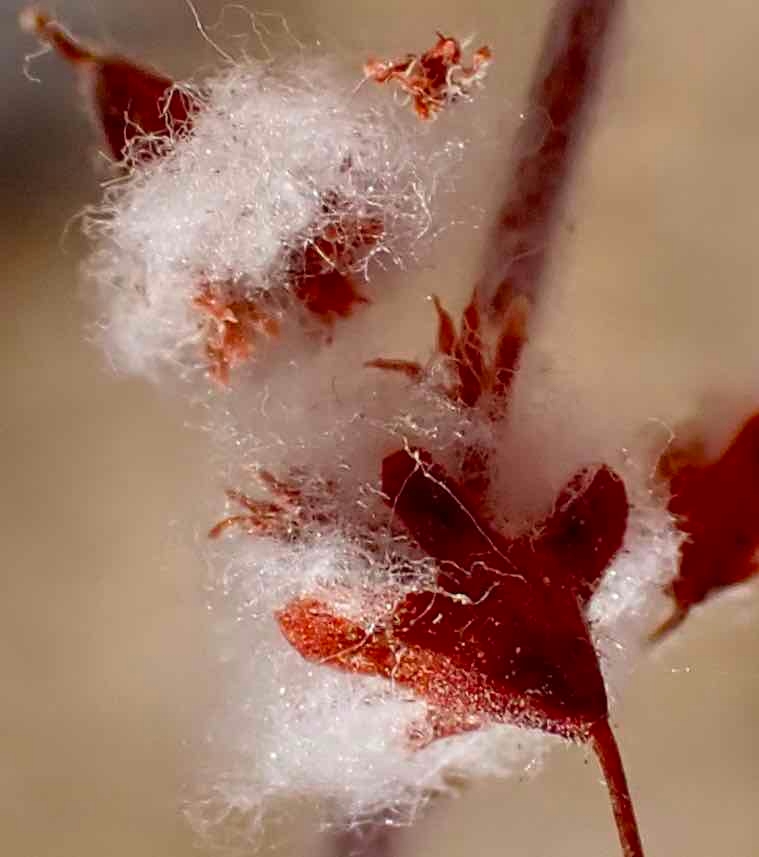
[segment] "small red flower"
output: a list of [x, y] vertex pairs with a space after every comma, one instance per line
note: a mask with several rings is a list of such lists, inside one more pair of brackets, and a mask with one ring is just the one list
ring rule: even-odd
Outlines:
[[409, 54], [399, 60], [384, 60], [370, 59], [365, 65], [365, 76], [379, 83], [394, 82], [412, 99], [416, 114], [423, 119], [432, 119], [448, 104], [469, 93], [472, 87], [483, 79], [492, 56], [488, 46], [480, 47], [473, 55], [471, 67], [462, 66], [462, 53], [460, 43], [455, 39], [438, 33], [438, 40], [433, 47], [421, 55]]
[[379, 218], [367, 218], [360, 221], [342, 216], [334, 200], [329, 207], [326, 203], [323, 208], [327, 223], [318, 235], [306, 241], [301, 249], [290, 253], [283, 282], [273, 289], [254, 289], [249, 283], [235, 284], [231, 283], [215, 284], [202, 282], [193, 303], [205, 317], [201, 324], [209, 372], [214, 379], [224, 385], [229, 384], [231, 371], [248, 360], [254, 355], [258, 339], [277, 337], [280, 331], [280, 318], [293, 298], [311, 315], [327, 328], [331, 327], [336, 319], [350, 317], [356, 306], [369, 302], [356, 288], [352, 267], [382, 238], [383, 228]]
[[[451, 316], [436, 297], [432, 298], [438, 318], [438, 323], [435, 362], [441, 358], [449, 363], [451, 382], [442, 391], [452, 402], [472, 408], [486, 400], [490, 416], [494, 418], [503, 411], [523, 346], [526, 341], [526, 327], [530, 304], [525, 297], [514, 298], [502, 318], [498, 339], [492, 356], [488, 356], [483, 340], [479, 298], [476, 288], [462, 315], [461, 328], [458, 332]], [[429, 370], [417, 362], [395, 359], [379, 358], [366, 363], [369, 367], [398, 372], [415, 381], [421, 381], [430, 375]]]
[[279, 333], [279, 324], [275, 312], [264, 309], [270, 302], [264, 292], [258, 297], [251, 297], [246, 290], [239, 290], [230, 284], [220, 284], [202, 283], [198, 294], [193, 301], [194, 306], [206, 317], [202, 324], [205, 349], [210, 374], [220, 383], [227, 384], [230, 378], [230, 372], [238, 365], [247, 361], [253, 353], [255, 339], [262, 335], [273, 337]]

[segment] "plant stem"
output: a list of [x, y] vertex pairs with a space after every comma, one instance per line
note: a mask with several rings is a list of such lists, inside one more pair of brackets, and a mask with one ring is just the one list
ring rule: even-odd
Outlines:
[[592, 744], [602, 769], [607, 786], [624, 857], [644, 857], [644, 854], [632, 801], [619, 749], [608, 719], [604, 719], [594, 726], [591, 735]]
[[557, 0], [548, 27], [541, 54], [530, 89], [525, 119], [518, 133], [511, 155], [511, 175], [504, 204], [489, 243], [479, 290], [487, 312], [499, 318], [514, 295], [525, 295], [530, 301], [534, 300], [542, 282], [566, 188], [572, 175], [580, 140], [587, 123], [589, 105], [598, 88], [605, 49], [608, 43], [614, 19], [621, 5], [620, 0]]

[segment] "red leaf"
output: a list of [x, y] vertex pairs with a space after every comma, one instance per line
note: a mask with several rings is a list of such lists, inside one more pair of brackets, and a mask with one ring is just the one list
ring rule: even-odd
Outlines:
[[422, 450], [400, 450], [383, 459], [382, 488], [393, 513], [421, 549], [438, 562], [437, 588], [411, 592], [396, 605], [385, 621], [366, 628], [335, 613], [325, 601], [310, 596], [294, 600], [279, 613], [278, 620], [287, 640], [305, 657], [346, 671], [384, 677], [407, 686], [430, 704], [430, 718], [410, 737], [417, 746], [435, 739], [478, 728], [493, 722], [505, 722], [555, 733], [574, 740], [592, 742], [604, 768], [625, 856], [640, 857], [642, 849], [617, 746], [609, 726], [605, 687], [582, 607], [622, 542], [629, 508], [622, 482], [605, 467], [591, 477], [579, 475], [565, 489], [553, 512], [535, 534], [507, 540], [478, 511], [483, 501], [471, 496]]
[[21, 22], [23, 27], [54, 47], [60, 55], [71, 63], [79, 74], [91, 99], [95, 114], [113, 159], [121, 160], [131, 141], [142, 136], [169, 137], [182, 128], [189, 129], [192, 114], [199, 108], [198, 102], [188, 91], [177, 89], [170, 78], [122, 57], [105, 55], [80, 43], [59, 23], [43, 12], [31, 8], [22, 13]]
[[758, 572], [756, 557], [759, 550], [759, 412], [749, 418], [721, 455], [715, 461], [707, 462], [692, 451], [673, 451], [664, 462], [663, 470], [669, 469], [668, 477], [671, 489], [670, 512], [677, 517], [679, 529], [687, 536], [682, 546], [678, 573], [671, 585], [671, 592], [676, 604], [676, 611], [655, 635], [659, 636], [674, 629], [685, 619], [692, 607], [702, 602], [711, 594], [729, 586], [746, 581]]
[[[576, 581], [589, 575], [582, 565], [570, 575], [564, 565], [564, 548], [572, 545], [570, 530], [552, 516], [546, 527], [549, 537], [505, 539], [473, 511], [475, 504], [424, 452], [399, 451], [383, 461], [382, 488], [391, 499], [392, 507], [419, 545], [439, 562], [438, 591], [411, 594], [398, 610], [393, 632], [398, 640], [444, 654], [466, 671], [480, 674], [497, 689], [506, 710], [516, 708], [518, 718], [527, 717], [531, 724], [572, 737], [582, 737], [591, 723], [606, 715], [605, 690], [576, 590]], [[619, 549], [628, 507], [622, 489], [622, 504], [616, 507], [623, 526], [614, 526], [618, 539], [611, 549], [611, 556]], [[595, 562], [589, 576], [596, 577]]]

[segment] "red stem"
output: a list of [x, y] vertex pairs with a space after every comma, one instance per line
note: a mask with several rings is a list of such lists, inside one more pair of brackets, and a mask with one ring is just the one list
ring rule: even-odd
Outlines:
[[607, 786], [624, 857], [644, 857], [643, 847], [641, 841], [632, 801], [619, 749], [613, 732], [607, 719], [603, 719], [594, 726], [591, 733], [592, 744], [602, 769]]
[[621, 4], [620, 0], [557, 0], [528, 97], [528, 114], [517, 136], [512, 155], [512, 172], [506, 199], [488, 247], [481, 287], [488, 311], [499, 317], [515, 293], [533, 299], [542, 281], [565, 190], [571, 176], [579, 141], [587, 122], [589, 104], [598, 87], [604, 50], [609, 40], [614, 18]]

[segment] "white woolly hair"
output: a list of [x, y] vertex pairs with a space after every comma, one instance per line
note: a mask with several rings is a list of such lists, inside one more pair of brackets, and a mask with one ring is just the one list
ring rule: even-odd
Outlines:
[[[379, 241], [352, 262], [364, 281], [383, 264], [407, 265], [434, 223], [430, 208], [441, 179], [450, 173], [464, 143], [446, 137], [441, 122], [425, 128], [375, 85], [345, 78], [331, 61], [303, 53], [284, 62], [246, 62], [205, 83], [198, 89], [202, 108], [194, 118], [192, 134], [178, 132], [159, 158], [135, 158], [140, 163], [125, 177], [107, 186], [103, 205], [90, 215], [85, 226], [98, 241], [88, 269], [102, 297], [104, 340], [116, 366], [152, 375], [163, 363], [185, 368], [200, 365], [198, 317], [191, 303], [203, 281], [224, 284], [241, 297], [286, 285], [287, 260], [318, 235], [334, 216], [324, 212], [325, 194], [340, 199], [339, 216], [347, 221], [379, 217], [384, 227]], [[155, 142], [143, 138], [132, 144], [138, 153]]]

